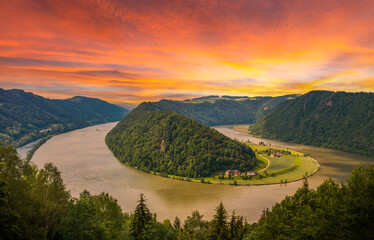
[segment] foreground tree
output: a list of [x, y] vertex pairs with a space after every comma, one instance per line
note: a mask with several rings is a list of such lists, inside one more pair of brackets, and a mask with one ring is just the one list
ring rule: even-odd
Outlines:
[[140, 198], [139, 203], [136, 208], [133, 214], [131, 221], [131, 235], [136, 239], [141, 239], [141, 235], [143, 228], [144, 230], [147, 225], [149, 225], [152, 219], [152, 216], [148, 208], [145, 203], [145, 201], [144, 194], [140, 194]]
[[347, 181], [348, 185], [340, 184], [336, 184], [332, 179], [328, 179], [315, 190], [309, 188], [307, 183], [292, 196], [287, 196], [284, 200], [276, 204], [271, 210], [265, 210], [260, 220], [248, 234], [245, 239], [348, 239], [374, 239], [374, 166], [365, 168], [358, 166], [353, 172], [351, 177]]
[[348, 217], [347, 221], [347, 225], [349, 226], [351, 236], [356, 236], [356, 239], [374, 239], [374, 166], [369, 167], [365, 168], [361, 166], [353, 169], [352, 176], [348, 178], [347, 183], [348, 188], [346, 197]]
[[227, 212], [224, 207], [222, 201], [221, 201], [219, 205], [216, 209], [216, 214], [211, 222], [211, 227], [209, 235], [209, 239], [216, 240], [220, 240], [229, 239], [229, 235], [227, 223]]
[[95, 240], [104, 239], [119, 239], [124, 238], [123, 234], [126, 230], [125, 222], [127, 218], [122, 213], [121, 209], [118, 204], [117, 201], [106, 193], [102, 193], [98, 195], [91, 195], [88, 191], [84, 191], [80, 194], [80, 198], [71, 200], [68, 212], [64, 220], [64, 239], [80, 240], [89, 239]]
[[246, 230], [246, 226], [248, 224], [244, 222], [242, 216], [237, 216], [235, 215], [235, 211], [233, 211], [229, 225], [229, 238], [234, 240], [241, 239], [243, 238]]
[[16, 212], [11, 209], [7, 206], [7, 199], [8, 195], [6, 183], [4, 181], [0, 181], [0, 238], [1, 240], [6, 239], [20, 239], [24, 238], [25, 234], [23, 230], [24, 230], [24, 226], [22, 226], [21, 220], [19, 216]]
[[34, 196], [33, 198], [37, 200], [39, 207], [38, 212], [40, 217], [39, 220], [42, 227], [43, 235], [43, 239], [53, 239], [56, 234], [61, 228], [62, 224], [62, 220], [66, 213], [67, 209], [67, 205], [70, 198], [70, 193], [67, 191], [57, 167], [50, 163], [47, 163], [43, 169], [39, 170], [33, 183], [32, 186]]
[[184, 228], [182, 232], [181, 233], [180, 239], [192, 239], [205, 240], [208, 233], [209, 227], [209, 222], [204, 220], [203, 219], [203, 215], [202, 215], [197, 211], [192, 211], [192, 216], [188, 216], [184, 223]]

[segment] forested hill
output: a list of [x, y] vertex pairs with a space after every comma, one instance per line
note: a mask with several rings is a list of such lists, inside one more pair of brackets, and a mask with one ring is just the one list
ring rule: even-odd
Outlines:
[[277, 106], [266, 116], [250, 127], [250, 131], [254, 134], [267, 138], [299, 143], [326, 147], [365, 155], [374, 156], [374, 93], [354, 93], [321, 91], [312, 91], [300, 97]]
[[243, 172], [249, 170], [254, 166], [255, 160], [255, 154], [249, 147], [242, 143], [232, 140], [215, 130], [194, 121], [182, 115], [172, 112], [155, 110], [150, 104], [142, 103], [121, 121], [110, 131], [106, 137], [106, 143], [114, 154], [119, 160], [139, 169], [145, 171], [153, 171], [165, 174], [169, 174], [187, 177], [204, 177], [209, 176], [218, 171], [224, 171], [228, 169], [238, 169]]
[[283, 95], [285, 96], [273, 97], [253, 97], [211, 96], [182, 101], [162, 100], [158, 102], [147, 102], [147, 104], [151, 105], [159, 110], [177, 112], [194, 120], [208, 126], [235, 124], [249, 124], [255, 122], [269, 112], [273, 108], [280, 103], [295, 98], [300, 95]]
[[52, 133], [59, 133], [70, 130], [95, 124], [117, 121], [123, 118], [128, 112], [128, 110], [98, 99], [83, 97], [75, 97], [68, 99], [61, 100], [45, 98], [32, 93], [21, 90], [14, 89], [10, 90], [5, 90], [0, 88], [0, 141], [4, 142], [7, 144], [15, 143], [17, 145], [21, 145]]

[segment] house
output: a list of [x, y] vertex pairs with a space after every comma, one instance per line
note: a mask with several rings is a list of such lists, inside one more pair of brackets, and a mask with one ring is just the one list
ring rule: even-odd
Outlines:
[[279, 150], [275, 149], [270, 149], [270, 156], [273, 157], [281, 157], [282, 155]]
[[241, 174], [239, 170], [227, 170], [225, 175], [227, 176], [231, 175], [232, 176], [240, 176]]
[[247, 173], [246, 171], [246, 176], [256, 176], [258, 173], [254, 171], [248, 171]]

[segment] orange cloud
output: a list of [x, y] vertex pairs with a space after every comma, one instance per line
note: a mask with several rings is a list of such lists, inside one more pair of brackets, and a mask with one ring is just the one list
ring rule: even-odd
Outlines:
[[303, 93], [313, 89], [360, 91], [373, 91], [374, 30], [374, 2], [369, 0], [334, 0], [330, 1], [290, 0], [281, 1], [275, 0], [202, 1], [140, 0], [136, 1], [56, 0], [18, 0], [16, 1], [0, 1], [0, 88], [21, 88], [39, 93], [49, 97], [67, 97], [75, 95], [97, 96], [112, 101], [134, 101], [155, 100], [165, 97], [179, 99], [211, 94], [254, 95], [277, 95], [289, 93]]

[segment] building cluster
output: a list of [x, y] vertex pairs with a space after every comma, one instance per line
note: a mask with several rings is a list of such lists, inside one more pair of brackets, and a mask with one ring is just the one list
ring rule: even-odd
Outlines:
[[270, 157], [281, 157], [282, 155], [279, 150], [275, 149], [270, 149]]
[[[227, 170], [225, 174], [227, 176], [241, 176], [242, 174], [239, 170], [235, 169], [236, 170]], [[256, 176], [258, 173], [254, 171], [250, 171], [243, 173], [247, 176]]]

